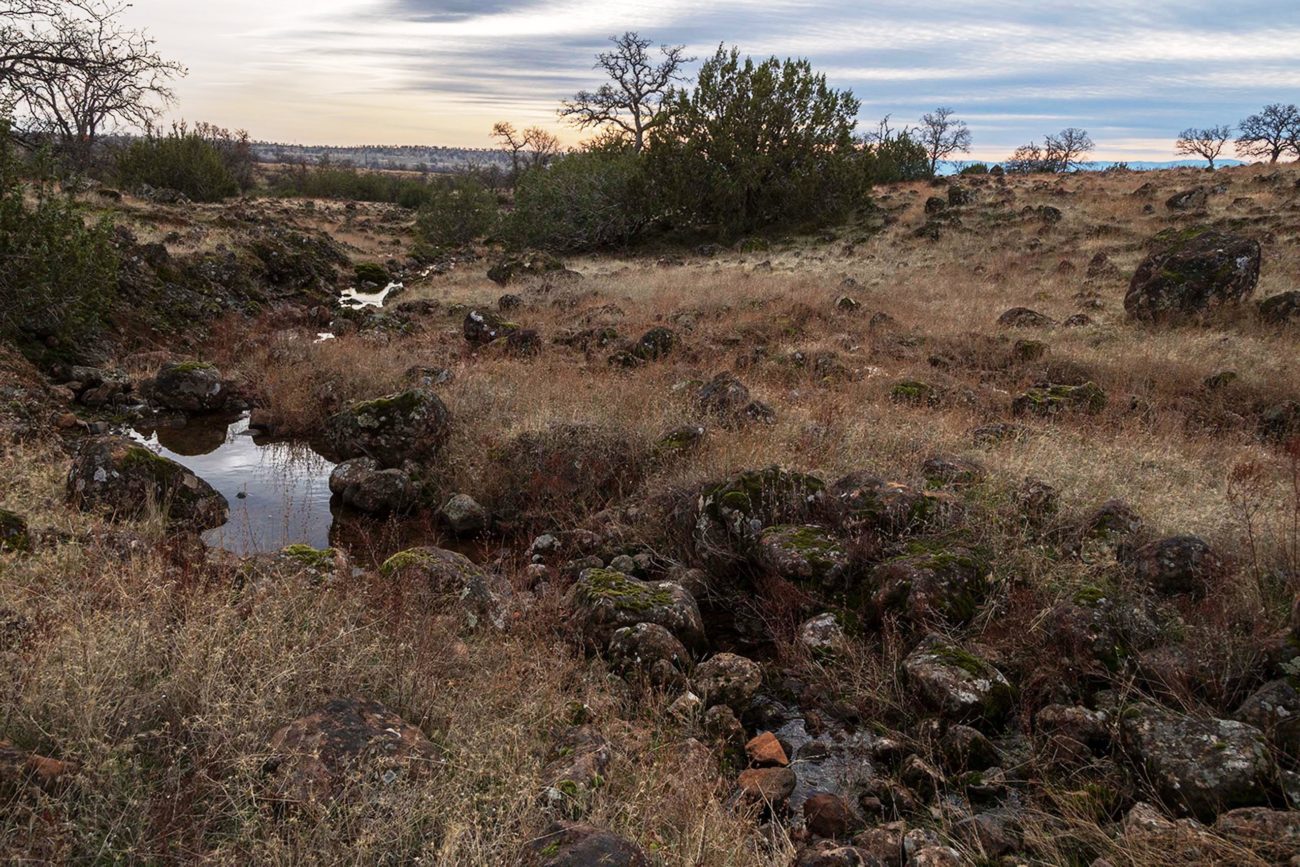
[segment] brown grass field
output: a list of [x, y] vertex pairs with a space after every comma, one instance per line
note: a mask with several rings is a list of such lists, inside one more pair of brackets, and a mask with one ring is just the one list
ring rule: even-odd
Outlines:
[[[976, 461], [984, 477], [948, 494], [961, 503], [960, 525], [944, 531], [990, 552], [995, 594], [956, 635], [1016, 676], [1016, 709], [1001, 736], [1017, 808], [1015, 846], [1004, 852], [961, 829], [971, 803], [955, 793], [896, 820], [934, 831], [969, 864], [1290, 864], [1274, 842], [1230, 837], [1211, 823], [1148, 832], [1123, 818], [1134, 803], [1155, 800], [1113, 755], [1062, 772], [1033, 748], [1035, 710], [1100, 692], [1121, 703], [1144, 695], [1187, 714], [1227, 717], [1265, 676], [1264, 647], [1285, 629], [1300, 582], [1300, 447], [1259, 437], [1260, 412], [1300, 396], [1300, 326], [1261, 324], [1252, 302], [1187, 324], [1143, 325], [1126, 319], [1122, 297], [1152, 235], [1166, 227], [1210, 223], [1259, 238], [1265, 255], [1256, 300], [1300, 287], [1300, 169], [1260, 168], [966, 180], [977, 197], [933, 240], [915, 236], [927, 197], [945, 192], [922, 182], [877, 190], [878, 214], [817, 237], [775, 238], [755, 252], [661, 251], [567, 259], [582, 278], [539, 280], [502, 289], [486, 279], [487, 259], [409, 281], [384, 312], [411, 301], [436, 302], [402, 328], [365, 327], [319, 344], [298, 310], [220, 320], [194, 351], [235, 379], [284, 436], [313, 437], [347, 403], [398, 391], [412, 366], [447, 368], [452, 379], [436, 389], [452, 413], [452, 435], [433, 474], [440, 496], [465, 491], [486, 502], [519, 494], [526, 505], [485, 547], [485, 563], [512, 583], [517, 603], [506, 631], [471, 629], [450, 609], [418, 604], [357, 556], [355, 568], [235, 585], [231, 566], [151, 521], [121, 524], [64, 504], [68, 449], [52, 436], [2, 446], [0, 507], [22, 513], [45, 541], [31, 554], [0, 554], [0, 739], [77, 765], [60, 787], [0, 790], [0, 858], [12, 863], [512, 864], [557, 815], [542, 802], [555, 741], [579, 715], [602, 733], [613, 753], [599, 785], [565, 815], [633, 839], [660, 865], [789, 865], [811, 843], [798, 822], [766, 821], [731, 797], [744, 756], [666, 711], [675, 695], [623, 680], [575, 640], [566, 601], [572, 577], [560, 565], [539, 585], [524, 552], [534, 534], [592, 529], [654, 554], [665, 571], [686, 565], [672, 511], [708, 482], [774, 463], [830, 481], [857, 469], [923, 488], [921, 462], [939, 454]], [[1128, 601], [1144, 592], [1112, 556], [1065, 555], [1058, 540], [1109, 499], [1129, 503], [1151, 537], [1199, 534], [1227, 564], [1205, 599], [1159, 599], [1152, 649], [1175, 647], [1179, 664], [1164, 678], [1135, 658], [1085, 690], [1079, 661], [1054, 631], [1054, 607], [1097, 589]], [[897, 670], [910, 640], [895, 624], [852, 631], [848, 648], [830, 657], [812, 655], [794, 639], [808, 598], [780, 581], [756, 582], [747, 598], [773, 638], [761, 655], [767, 688], [834, 726], [893, 733], [929, 760], [923, 716]], [[338, 696], [375, 699], [418, 727], [441, 751], [427, 772], [390, 783], [366, 777], [344, 799], [280, 811], [262, 796], [271, 733]], [[667, 460], [641, 461], [623, 489], [591, 492], [606, 510], [546, 498], [546, 468], [520, 466], [506, 448], [516, 437], [577, 423], [601, 432], [586, 447], [631, 464], [674, 427], [704, 421], [708, 430], [699, 448]], [[335, 236], [356, 260], [402, 259], [411, 242], [409, 219], [385, 206], [253, 201], [240, 206]], [[692, 398], [699, 384], [729, 370], [776, 413], [774, 422], [729, 426], [702, 418]], [[470, 345], [461, 334], [466, 308], [494, 308], [504, 290], [522, 299], [507, 315], [542, 338], [536, 355]], [[1012, 417], [1011, 399], [1038, 381], [1101, 386], [1108, 398], [1100, 413]], [[674, 329], [679, 345], [665, 358], [626, 369], [607, 361], [619, 345], [561, 345], [555, 338], [609, 326], [625, 341], [659, 325]], [[215, 207], [193, 207], [183, 218], [201, 229], [170, 245], [179, 253], [224, 241]], [[128, 201], [118, 215], [148, 242], [176, 228], [159, 208]], [[1197, 184], [1222, 184], [1200, 215], [1167, 210], [1165, 198]], [[1023, 512], [1019, 492], [1030, 477], [1060, 494], [1056, 514]], [[998, 317], [1010, 307], [1031, 307], [1058, 323], [1050, 328], [1000, 327]], [[934, 402], [899, 400], [905, 381], [930, 385]], [[994, 443], [972, 433], [996, 422], [1018, 425]], [[117, 362], [143, 375], [153, 362], [138, 355]], [[860, 815], [859, 834], [897, 819]], [[1237, 378], [1217, 389], [1205, 380], [1227, 370]], [[1060, 209], [1060, 222], [1045, 222], [1038, 206]], [[1089, 324], [1059, 324], [1083, 312]]]

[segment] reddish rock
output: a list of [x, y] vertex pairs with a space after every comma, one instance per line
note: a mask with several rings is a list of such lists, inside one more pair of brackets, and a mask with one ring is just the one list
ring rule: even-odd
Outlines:
[[749, 741], [745, 748], [751, 764], [757, 767], [785, 767], [790, 763], [784, 749], [775, 735], [770, 732], [764, 732]]
[[797, 782], [795, 773], [788, 768], [757, 768], [743, 771], [738, 778], [738, 786], [743, 799], [751, 803], [773, 805], [784, 803], [793, 792]]
[[806, 827], [814, 834], [821, 837], [835, 839], [845, 837], [855, 823], [855, 819], [847, 804], [839, 797], [830, 793], [818, 793], [808, 798], [803, 805], [803, 814]]

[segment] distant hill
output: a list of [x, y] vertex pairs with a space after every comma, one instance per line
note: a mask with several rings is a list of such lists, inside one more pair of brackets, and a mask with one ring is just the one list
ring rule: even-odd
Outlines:
[[253, 153], [258, 161], [275, 163], [292, 162], [350, 164], [361, 168], [414, 171], [447, 172], [473, 167], [498, 166], [506, 169], [511, 164], [509, 155], [499, 150], [491, 149], [410, 145], [406, 146], [373, 145], [355, 146], [325, 146], [259, 142], [252, 142]]
[[[1185, 160], [1157, 161], [1097, 161], [1086, 164], [1085, 171], [1101, 171], [1121, 165], [1135, 171], [1149, 171], [1182, 168], [1205, 168], [1206, 162], [1202, 159], [1187, 159]], [[940, 162], [938, 169], [939, 174], [944, 175], [958, 174], [962, 168], [981, 162], [980, 161], [956, 161]], [[1222, 168], [1246, 165], [1243, 161], [1233, 159], [1216, 160], [1216, 167]], [[990, 166], [995, 163], [984, 163]]]

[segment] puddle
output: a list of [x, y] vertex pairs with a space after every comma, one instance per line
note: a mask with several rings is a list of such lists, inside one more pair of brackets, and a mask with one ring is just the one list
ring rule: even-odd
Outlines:
[[251, 436], [247, 414], [233, 418], [195, 419], [181, 426], [136, 430], [133, 437], [160, 454], [182, 464], [223, 494], [231, 505], [227, 524], [203, 533], [205, 543], [240, 554], [278, 550], [288, 544], [305, 543], [321, 549], [330, 545], [330, 531], [334, 523], [328, 480], [335, 464], [304, 443], [269, 441]]
[[372, 293], [360, 292], [354, 288], [344, 289], [340, 296], [339, 302], [341, 306], [357, 309], [368, 307], [382, 308], [389, 295], [404, 289], [404, 284], [399, 282], [393, 282], [380, 291]]
[[228, 523], [203, 533], [204, 543], [242, 555], [277, 551], [289, 544], [303, 543], [317, 548], [334, 547], [346, 550], [355, 565], [376, 567], [395, 552], [427, 544], [454, 550], [482, 563], [490, 553], [488, 540], [459, 540], [446, 534], [429, 515], [378, 518], [341, 506], [332, 497], [327, 483], [336, 464], [305, 442], [253, 437], [247, 413], [235, 416], [195, 418], [173, 426], [143, 427], [130, 432], [134, 439], [191, 470], [225, 496], [230, 506]]

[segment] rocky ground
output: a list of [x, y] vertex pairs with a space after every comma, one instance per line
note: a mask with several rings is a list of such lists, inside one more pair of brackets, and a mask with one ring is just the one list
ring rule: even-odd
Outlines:
[[[0, 849], [20, 860], [606, 865], [1287, 864], [1300, 861], [1300, 421], [1300, 171], [1262, 168], [968, 180], [887, 187], [851, 225], [817, 236], [559, 261], [540, 255], [508, 260], [486, 248], [435, 259], [417, 257], [407, 213], [387, 206], [257, 199], [220, 207], [111, 202], [124, 261], [122, 299], [93, 364], [35, 366], [0, 350], [0, 660]], [[310, 439], [340, 462], [330, 489], [375, 526], [370, 547], [288, 548], [234, 561], [205, 550], [195, 532], [222, 522], [230, 504], [201, 478], [120, 436], [125, 423], [232, 410], [273, 436]], [[429, 544], [387, 545], [384, 526], [414, 512], [440, 528]], [[342, 288], [376, 289], [400, 281], [382, 308], [341, 309]]]

